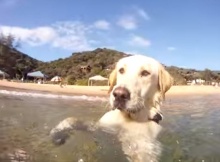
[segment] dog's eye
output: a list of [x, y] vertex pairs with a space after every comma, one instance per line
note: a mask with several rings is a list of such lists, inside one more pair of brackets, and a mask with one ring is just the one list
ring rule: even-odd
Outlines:
[[141, 72], [141, 77], [148, 76], [150, 73], [148, 71], [144, 70]]
[[120, 74], [123, 74], [125, 72], [124, 68], [120, 68], [119, 70]]

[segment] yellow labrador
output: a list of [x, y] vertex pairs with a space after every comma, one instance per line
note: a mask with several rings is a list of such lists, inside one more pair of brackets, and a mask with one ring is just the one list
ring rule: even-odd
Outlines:
[[[149, 161], [156, 162], [160, 154], [160, 145], [156, 138], [161, 128], [158, 123], [162, 118], [160, 107], [161, 103], [165, 96], [165, 93], [169, 90], [172, 85], [172, 78], [170, 75], [159, 62], [149, 57], [139, 55], [135, 55], [120, 59], [117, 64], [115, 69], [112, 72], [109, 79], [110, 85], [109, 94], [110, 92], [110, 104], [112, 109], [103, 115], [96, 125], [96, 127], [103, 128], [117, 133], [119, 141], [122, 143], [122, 148], [125, 154], [128, 155], [128, 160], [134, 162], [144, 162]], [[77, 120], [73, 118], [67, 118], [58, 124], [55, 128], [51, 130], [50, 134], [53, 138], [61, 131], [70, 129], [79, 128]], [[58, 142], [62, 142], [61, 139], [58, 138]]]
[[[110, 87], [109, 91], [110, 95], [110, 103], [112, 108], [114, 109], [116, 108], [120, 110], [120, 112], [126, 114], [136, 121], [143, 122], [149, 119], [158, 122], [162, 116], [160, 112], [160, 105], [165, 96], [165, 93], [169, 90], [173, 83], [173, 80], [169, 73], [167, 72], [161, 64], [152, 58], [140, 55], [136, 55], [120, 59], [116, 66], [116, 67], [110, 75], [109, 81], [110, 83]], [[101, 120], [105, 120], [104, 115]], [[115, 113], [112, 110], [111, 113]]]

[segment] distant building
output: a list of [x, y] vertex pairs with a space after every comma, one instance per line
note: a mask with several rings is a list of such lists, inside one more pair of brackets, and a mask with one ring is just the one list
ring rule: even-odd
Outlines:
[[85, 66], [80, 66], [80, 71], [85, 73], [90, 72], [92, 68], [90, 67], [92, 66], [89, 65]]
[[191, 85], [197, 85], [195, 84], [201, 85], [205, 84], [205, 80], [200, 79], [196, 79], [191, 81]]
[[9, 76], [7, 73], [1, 70], [0, 71], [0, 76], [3, 80], [4, 79]]

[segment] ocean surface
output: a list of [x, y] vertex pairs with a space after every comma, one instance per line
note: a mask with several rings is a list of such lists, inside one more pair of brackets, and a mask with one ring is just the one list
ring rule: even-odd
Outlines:
[[[103, 132], [97, 132], [75, 131], [63, 146], [54, 145], [51, 141], [49, 134], [50, 130], [65, 118], [73, 116], [81, 120], [95, 122], [108, 110], [108, 98], [102, 97], [72, 96], [52, 94], [30, 91], [23, 91], [15, 89], [7, 89], [0, 86], [0, 162], [21, 161], [42, 162], [126, 162], [125, 157], [122, 152], [118, 141], [114, 137]], [[188, 96], [171, 96], [167, 98], [162, 107], [164, 119], [161, 123], [163, 129], [158, 138], [162, 145], [163, 150], [160, 159], [161, 162], [220, 162], [220, 95], [190, 95]]]

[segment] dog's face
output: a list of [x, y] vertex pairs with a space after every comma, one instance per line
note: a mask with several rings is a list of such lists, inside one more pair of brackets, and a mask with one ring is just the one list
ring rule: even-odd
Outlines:
[[135, 55], [120, 59], [116, 66], [116, 67], [111, 74], [109, 79], [110, 81], [110, 103], [113, 109], [116, 108], [127, 112], [134, 113], [155, 103], [155, 95], [159, 96], [164, 97], [165, 92], [171, 87], [172, 83], [172, 79], [168, 72], [166, 71], [160, 63], [153, 59], [148, 57], [139, 55]]

